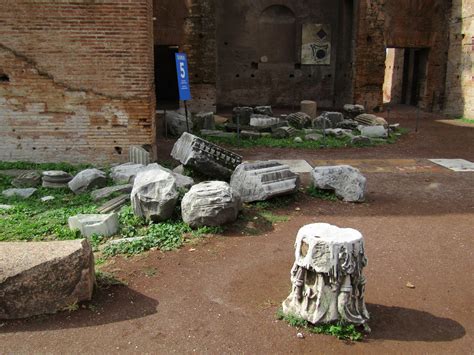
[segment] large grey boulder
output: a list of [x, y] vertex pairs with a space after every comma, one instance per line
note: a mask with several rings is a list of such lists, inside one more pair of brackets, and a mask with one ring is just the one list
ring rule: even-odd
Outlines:
[[36, 188], [12, 188], [10, 189], [4, 190], [2, 193], [3, 196], [8, 197], [17, 197], [21, 198], [26, 199], [32, 196], [37, 190]]
[[205, 226], [219, 226], [236, 220], [241, 206], [241, 201], [239, 195], [233, 191], [229, 184], [219, 181], [212, 181], [198, 184], [193, 186], [189, 192], [185, 194], [181, 203], [182, 215], [183, 221], [194, 228]]
[[250, 126], [253, 127], [257, 127], [261, 128], [266, 127], [271, 127], [276, 125], [280, 122], [280, 118], [266, 116], [264, 115], [255, 114], [251, 116], [250, 122]]
[[287, 116], [287, 120], [290, 126], [294, 127], [297, 129], [303, 129], [309, 127], [311, 124], [311, 117], [305, 113], [301, 112], [296, 112], [298, 113], [293, 113]]
[[106, 184], [106, 173], [100, 170], [96, 169], [87, 169], [78, 173], [68, 184], [69, 188], [75, 193], [78, 194], [83, 193], [89, 190], [96, 188], [104, 187]]
[[347, 202], [362, 202], [365, 200], [366, 184], [366, 178], [361, 174], [359, 170], [347, 165], [342, 165], [338, 166], [331, 166], [317, 167], [313, 170], [312, 174], [314, 186], [317, 188], [325, 190], [334, 190], [337, 196]]
[[129, 184], [126, 184], [122, 185], [118, 185], [109, 187], [105, 187], [100, 189], [94, 190], [91, 194], [92, 200], [96, 201], [110, 197], [112, 194], [117, 193], [130, 193], [133, 187], [133, 185]]
[[37, 187], [41, 184], [42, 180], [42, 176], [39, 172], [35, 171], [29, 171], [21, 174], [15, 178], [13, 179], [12, 184], [14, 187], [20, 188], [24, 188]]
[[79, 230], [82, 236], [89, 237], [93, 235], [98, 235], [106, 237], [114, 235], [119, 232], [119, 220], [117, 214], [113, 213], [109, 214], [81, 214], [73, 216], [68, 219], [69, 228], [72, 230]]
[[300, 180], [299, 176], [291, 171], [289, 166], [272, 161], [259, 161], [261, 162], [245, 163], [239, 165], [232, 176], [230, 184], [234, 192], [239, 194], [243, 202], [263, 201], [273, 197], [297, 192], [300, 185]]
[[176, 180], [172, 173], [159, 169], [148, 169], [138, 173], [136, 177], [131, 195], [131, 201], [134, 212], [136, 216], [143, 217], [152, 221], [159, 222], [170, 218], [173, 213], [179, 196], [176, 184]]
[[214, 130], [215, 128], [214, 112], [201, 112], [196, 114], [193, 117], [193, 125], [195, 130], [198, 131], [203, 129], [208, 130]]
[[358, 129], [361, 133], [361, 135], [366, 137], [373, 138], [387, 138], [388, 136], [388, 130], [383, 127], [385, 126], [359, 126]]
[[25, 318], [38, 315], [55, 313], [79, 302], [91, 300], [95, 281], [94, 258], [91, 247], [87, 240], [74, 240], [70, 241], [42, 242], [0, 242], [0, 319], [12, 319]]
[[272, 106], [256, 106], [254, 109], [254, 113], [256, 114], [268, 116], [273, 116]]
[[323, 112], [322, 115], [324, 117], [330, 122], [332, 128], [336, 128], [338, 124], [344, 120], [344, 116], [342, 113], [338, 112], [334, 112], [326, 111], [328, 112]]
[[166, 121], [169, 134], [175, 137], [179, 137], [183, 133], [188, 131], [188, 125], [189, 127], [189, 131], [193, 131], [193, 123], [191, 118], [186, 119], [186, 116], [179, 112], [173, 111], [167, 111], [166, 116]]
[[235, 169], [242, 161], [242, 157], [232, 152], [218, 146], [198, 137], [185, 132], [175, 144], [172, 151], [171, 156], [180, 162], [184, 165], [192, 168], [204, 175], [217, 179], [229, 179]]
[[235, 124], [239, 123], [241, 126], [245, 126], [250, 124], [250, 120], [252, 115], [254, 111], [252, 107], [234, 107], [233, 110], [232, 122]]
[[345, 106], [344, 104], [343, 112], [346, 119], [353, 119], [359, 115], [364, 114], [365, 112], [365, 107], [361, 105], [357, 105], [347, 104]]
[[139, 171], [143, 169], [145, 166], [141, 164], [127, 163], [112, 167], [111, 172], [110, 176], [116, 184], [133, 184], [135, 178]]
[[166, 172], [172, 174], [176, 181], [176, 188], [179, 189], [189, 189], [194, 185], [194, 181], [192, 178], [171, 170], [160, 165], [156, 163], [149, 165], [141, 171], [157, 170], [161, 170]]

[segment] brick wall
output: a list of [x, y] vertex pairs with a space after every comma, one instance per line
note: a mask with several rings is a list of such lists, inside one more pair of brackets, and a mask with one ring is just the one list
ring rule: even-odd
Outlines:
[[462, 116], [474, 119], [474, 16], [474, 2], [467, 0], [453, 0], [452, 12], [450, 22], [450, 42], [447, 79], [446, 84], [447, 93], [446, 108], [445, 113], [453, 117], [458, 117]]
[[151, 0], [80, 0], [72, 2], [67, 0], [0, 0], [1, 11], [0, 16], [0, 160], [66, 161], [73, 162], [112, 162], [126, 160], [127, 148], [130, 144], [153, 144], [153, 129], [154, 105]]

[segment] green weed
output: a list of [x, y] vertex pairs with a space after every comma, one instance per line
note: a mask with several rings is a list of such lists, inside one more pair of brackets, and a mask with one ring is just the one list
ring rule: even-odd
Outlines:
[[334, 324], [327, 324], [315, 326], [303, 319], [294, 315], [289, 314], [289, 315], [283, 313], [281, 307], [277, 312], [277, 319], [286, 321], [290, 325], [294, 327], [305, 329], [311, 333], [335, 336], [336, 337], [341, 340], [358, 341], [363, 340], [363, 334], [357, 330], [356, 326], [339, 322]]
[[338, 201], [338, 199], [334, 191], [330, 190], [324, 190], [317, 188], [313, 186], [309, 186], [306, 191], [308, 195], [314, 198], [316, 198], [329, 201]]

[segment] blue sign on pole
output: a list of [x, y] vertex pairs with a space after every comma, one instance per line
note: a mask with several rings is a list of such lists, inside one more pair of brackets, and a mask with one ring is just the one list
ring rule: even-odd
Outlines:
[[186, 101], [191, 99], [191, 93], [190, 89], [189, 80], [187, 60], [186, 54], [182, 53], [176, 53], [175, 56], [176, 60], [176, 64], [178, 83], [179, 94], [180, 100]]

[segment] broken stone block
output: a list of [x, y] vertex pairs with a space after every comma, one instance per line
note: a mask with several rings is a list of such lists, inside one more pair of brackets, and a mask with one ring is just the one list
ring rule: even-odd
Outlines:
[[106, 173], [97, 169], [87, 169], [78, 173], [68, 184], [69, 188], [75, 193], [78, 194], [83, 193], [89, 190], [94, 188], [98, 188], [102, 187], [106, 185]]
[[95, 201], [107, 198], [111, 196], [112, 194], [117, 193], [130, 193], [134, 185], [130, 184], [126, 184], [124, 185], [120, 185], [108, 187], [101, 188], [94, 191], [91, 194], [92, 199]]
[[254, 113], [258, 115], [273, 116], [272, 106], [258, 106], [254, 108]]
[[91, 300], [95, 281], [94, 258], [91, 247], [87, 240], [73, 240], [69, 241], [41, 242], [6, 242], [0, 243], [0, 319], [19, 319], [44, 314], [53, 314], [77, 303]]
[[183, 164], [192, 168], [204, 175], [212, 177], [214, 179], [229, 179], [235, 169], [242, 161], [242, 157], [234, 153], [195, 136], [191, 134], [184, 133], [174, 146], [172, 151], [171, 156]]
[[280, 127], [273, 129], [272, 136], [273, 138], [282, 139], [290, 138], [295, 136], [298, 132], [295, 128], [287, 126], [283, 126], [285, 127]]
[[314, 186], [317, 188], [325, 190], [333, 190], [337, 196], [347, 202], [363, 202], [365, 198], [367, 180], [360, 172], [359, 170], [347, 165], [342, 165], [338, 166], [327, 166], [314, 168], [312, 174]]
[[117, 233], [119, 229], [119, 220], [117, 214], [113, 213], [109, 214], [80, 214], [69, 218], [68, 220], [69, 228], [72, 230], [79, 230], [81, 234], [86, 237], [90, 237], [93, 235], [97, 235], [106, 237], [111, 236]]
[[154, 170], [162, 170], [167, 172], [168, 173], [172, 174], [176, 181], [176, 188], [179, 189], [187, 189], [191, 188], [192, 185], [194, 185], [194, 180], [190, 177], [178, 173], [164, 167], [156, 163], [148, 165], [145, 169], [144, 167], [143, 171]]
[[216, 125], [223, 125], [229, 122], [229, 118], [218, 115], [214, 115], [214, 120]]
[[166, 121], [168, 132], [171, 136], [178, 137], [182, 135], [183, 133], [188, 131], [188, 125], [189, 127], [189, 131], [193, 131], [193, 125], [192, 120], [189, 116], [187, 120], [185, 115], [175, 111], [166, 111]]
[[364, 114], [365, 112], [365, 107], [361, 105], [357, 105], [347, 104], [345, 106], [344, 104], [343, 112], [346, 119], [353, 119], [359, 115]]
[[335, 128], [337, 128], [353, 130], [357, 129], [358, 125], [359, 125], [357, 121], [353, 120], [349, 120], [345, 119], [337, 124]]
[[316, 118], [317, 116], [317, 104], [315, 101], [307, 100], [303, 100], [305, 101], [301, 101], [300, 106], [301, 106], [300, 111], [306, 114], [312, 119]]
[[323, 136], [319, 134], [313, 133], [314, 134], [309, 134], [305, 136], [305, 140], [308, 141], [318, 141], [322, 139], [323, 137]]
[[3, 204], [0, 204], [0, 210], [9, 210], [13, 208], [15, 206]]
[[123, 194], [119, 196], [108, 201], [101, 206], [97, 209], [98, 213], [103, 214], [107, 214], [120, 211], [120, 209], [130, 201], [130, 194]]
[[275, 117], [271, 117], [262, 115], [255, 115], [255, 114], [251, 116], [250, 122], [250, 126], [255, 127], [270, 127], [276, 125], [280, 122], [280, 119]]
[[62, 171], [44, 171], [42, 174], [42, 186], [46, 188], [67, 188], [69, 183], [73, 178], [71, 175], [66, 172]]
[[319, 116], [313, 120], [312, 119], [311, 126], [315, 129], [321, 130], [325, 129], [332, 128], [332, 124], [330, 120], [325, 116], [321, 115], [322, 116]]
[[354, 118], [354, 119], [359, 125], [372, 126], [383, 126], [388, 127], [388, 124], [384, 118], [380, 117], [370, 114], [361, 114]]
[[261, 161], [252, 163], [244, 163], [239, 165], [232, 176], [230, 185], [235, 192], [239, 194], [243, 202], [263, 201], [274, 197], [294, 193], [298, 191], [300, 184], [300, 180], [299, 176], [291, 171], [289, 166], [272, 161]]
[[338, 129], [327, 129], [324, 131], [326, 135], [334, 137], [342, 137], [346, 136], [353, 137], [352, 132], [351, 130], [347, 130], [336, 128]]
[[3, 196], [8, 197], [17, 197], [21, 198], [26, 199], [32, 196], [37, 190], [36, 188], [12, 188], [10, 189], [4, 190], [2, 193]]
[[328, 324], [342, 321], [346, 323], [359, 325], [366, 324], [370, 317], [365, 305], [365, 292], [366, 280], [363, 274], [363, 270], [367, 264], [365, 253], [364, 239], [360, 232], [350, 228], [345, 229], [323, 223], [303, 226], [298, 232], [295, 245], [295, 261], [291, 271], [292, 292], [283, 303], [283, 313], [303, 319], [314, 325]]
[[55, 200], [55, 197], [53, 196], [46, 196], [44, 197], [43, 197], [40, 199], [42, 203], [43, 202], [47, 202]]
[[225, 132], [217, 130], [204, 130], [204, 129], [200, 131], [200, 135], [204, 137], [208, 137], [227, 138], [234, 138], [235, 136], [235, 134], [231, 132]]
[[385, 126], [359, 126], [358, 128], [361, 133], [361, 135], [366, 137], [373, 138], [387, 138], [388, 136], [388, 130], [383, 127]]
[[232, 122], [235, 124], [240, 124], [241, 126], [250, 125], [250, 121], [251, 117], [254, 112], [253, 108], [251, 107], [235, 107], [233, 110]]
[[112, 168], [110, 176], [116, 184], [133, 184], [135, 178], [139, 171], [143, 169], [145, 166], [141, 164], [125, 163]]
[[40, 173], [36, 171], [30, 171], [23, 173], [13, 179], [12, 184], [14, 187], [21, 188], [37, 187], [41, 185], [42, 179], [42, 177]]
[[252, 131], [241, 131], [240, 135], [242, 139], [249, 139], [249, 140], [253, 139], [257, 139], [261, 138], [261, 133]]
[[370, 145], [372, 142], [370, 138], [368, 137], [360, 136], [356, 136], [351, 139], [351, 144], [356, 145]]
[[299, 143], [297, 144], [302, 143], [303, 143], [303, 139], [300, 137], [295, 137], [293, 141], [295, 143]]
[[149, 164], [151, 160], [150, 153], [150, 152], [143, 147], [141, 146], [139, 146], [133, 145], [129, 147], [129, 161], [134, 164], [141, 164], [145, 165]]
[[193, 125], [195, 130], [198, 131], [203, 129], [208, 130], [215, 130], [215, 126], [214, 113], [212, 112], [202, 112], [195, 114], [193, 117]]
[[239, 195], [233, 191], [229, 184], [219, 181], [212, 181], [198, 184], [193, 186], [189, 192], [184, 196], [181, 205], [183, 221], [193, 228], [198, 228], [204, 226], [219, 226], [236, 220], [241, 207], [241, 201]]
[[290, 126], [294, 127], [298, 129], [303, 129], [309, 127], [311, 124], [311, 120], [310, 116], [305, 113], [301, 112], [297, 112], [299, 113], [294, 113], [287, 116], [287, 120]]
[[161, 169], [150, 169], [139, 172], [135, 179], [134, 185], [131, 194], [131, 200], [133, 209], [136, 216], [145, 218], [156, 222], [160, 222], [170, 218], [173, 213], [179, 196], [176, 184], [176, 180], [173, 174]]
[[338, 112], [323, 112], [322, 116], [326, 117], [329, 121], [331, 125], [332, 128], [336, 128], [338, 124], [344, 120], [344, 116], [342, 113]]

